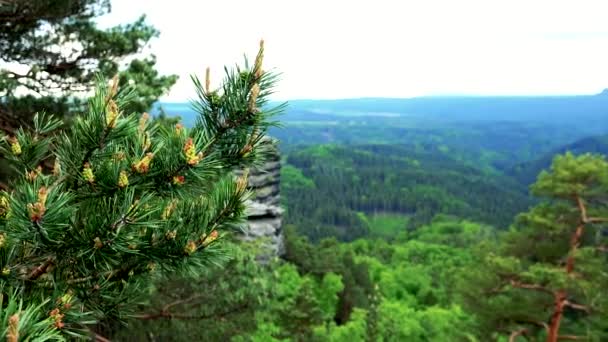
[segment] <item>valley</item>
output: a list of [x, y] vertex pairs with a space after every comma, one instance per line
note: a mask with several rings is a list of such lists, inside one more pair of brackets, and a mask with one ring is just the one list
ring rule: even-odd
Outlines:
[[[183, 304], [182, 315], [201, 319], [131, 322], [133, 328], [159, 339], [193, 340], [274, 341], [545, 341], [555, 296], [564, 280], [563, 257], [572, 253], [567, 244], [580, 214], [570, 195], [564, 196], [562, 191], [575, 191], [597, 216], [606, 214], [605, 195], [608, 191], [607, 128], [608, 99], [603, 96], [552, 98], [462, 98], [403, 100], [369, 99], [334, 101], [292, 101], [285, 115], [276, 118], [282, 127], [270, 129], [270, 135], [278, 139], [281, 153], [280, 193], [283, 215], [284, 255], [261, 266], [254, 257], [260, 248], [246, 244], [233, 245], [235, 257], [222, 268], [206, 269], [203, 277], [168, 279], [159, 284], [150, 305], [162, 307], [193, 292], [203, 293], [205, 306]], [[577, 302], [589, 300], [588, 293], [600, 293], [608, 280], [603, 272], [607, 257], [592, 246], [605, 246], [607, 234], [603, 223], [587, 228], [577, 261], [584, 278], [574, 280], [568, 289]], [[600, 341], [608, 338], [608, 327], [601, 317], [608, 307], [605, 296], [593, 297], [593, 313], [569, 309], [564, 316], [564, 334]], [[179, 115], [185, 124], [193, 124], [195, 115], [186, 105], [162, 104], [168, 115]], [[131, 332], [116, 335], [117, 340], [129, 340]], [[176, 339], [172, 331], [188, 332]]]

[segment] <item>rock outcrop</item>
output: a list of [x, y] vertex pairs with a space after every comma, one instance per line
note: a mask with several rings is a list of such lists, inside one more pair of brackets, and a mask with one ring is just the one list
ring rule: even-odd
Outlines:
[[259, 243], [261, 251], [257, 258], [263, 261], [276, 256], [281, 256], [284, 252], [284, 248], [282, 226], [281, 220], [283, 211], [280, 205], [280, 155], [275, 141], [267, 137], [263, 143], [268, 144], [272, 152], [264, 165], [257, 169], [249, 169], [249, 188], [254, 192], [254, 196], [248, 203], [248, 221], [244, 230], [243, 240], [248, 241], [255, 241]]

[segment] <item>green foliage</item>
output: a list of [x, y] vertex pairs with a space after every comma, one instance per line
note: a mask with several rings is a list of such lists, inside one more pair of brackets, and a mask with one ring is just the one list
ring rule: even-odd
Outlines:
[[[245, 201], [249, 196], [246, 175], [236, 179], [231, 171], [262, 163], [267, 152], [260, 142], [271, 123], [270, 117], [280, 112], [283, 107], [263, 109], [276, 76], [261, 72], [263, 47], [252, 67], [227, 72], [221, 91], [206, 89], [195, 79], [195, 86], [200, 98], [194, 104], [201, 115], [198, 124], [190, 130], [180, 126], [168, 127], [149, 120], [148, 114], [135, 115], [126, 111], [137, 93], [129, 87], [120, 89], [116, 80], [108, 87], [100, 80], [85, 114], [76, 118], [70, 130], [54, 134], [62, 122], [35, 115], [33, 130], [18, 130], [15, 135], [2, 137], [0, 148], [20, 176], [11, 181], [9, 192], [0, 194], [0, 260], [2, 295], [38, 308], [37, 317], [52, 318], [53, 328], [59, 330], [62, 336], [88, 334], [91, 322], [96, 320], [109, 325], [137, 314], [137, 303], [143, 300], [152, 280], [166, 273], [202, 273], [210, 265], [220, 263], [227, 258], [222, 241], [227, 233], [239, 228], [245, 216]], [[55, 160], [52, 172], [46, 173], [39, 166], [44, 160]], [[242, 72], [250, 73], [246, 81], [242, 83]]]
[[383, 301], [378, 310], [379, 311], [378, 330], [381, 337], [380, 341], [417, 341], [421, 340], [424, 333], [423, 328], [416, 316], [416, 310], [398, 302]]
[[524, 184], [530, 184], [534, 183], [538, 175], [542, 170], [550, 167], [555, 155], [570, 152], [576, 155], [587, 153], [601, 154], [605, 155], [608, 154], [608, 135], [601, 135], [597, 136], [585, 137], [573, 143], [559, 147], [559, 149], [551, 151], [543, 155], [539, 158], [535, 159], [515, 165], [512, 169], [507, 171]]
[[344, 288], [342, 281], [340, 276], [333, 273], [326, 273], [323, 277], [318, 287], [315, 288], [315, 296], [319, 301], [319, 305], [323, 313], [323, 321], [331, 321], [336, 315], [336, 310], [339, 298], [338, 295]]
[[348, 322], [342, 325], [338, 326], [334, 322], [330, 322], [327, 326], [320, 326], [315, 328], [314, 333], [314, 339], [319, 341], [342, 342], [365, 341], [367, 337], [367, 313], [364, 309], [355, 308]]
[[282, 189], [288, 190], [294, 188], [314, 189], [315, 187], [314, 181], [303, 175], [301, 170], [288, 164], [283, 166], [281, 170]]
[[[370, 235], [390, 237], [390, 231], [402, 232], [428, 223], [437, 214], [449, 214], [506, 228], [517, 213], [528, 208], [532, 201], [525, 193], [524, 189], [505, 177], [491, 176], [442, 154], [419, 152], [406, 146], [371, 145], [350, 147], [328, 145], [308, 148], [290, 153], [287, 159], [289, 167], [297, 168], [303, 176], [313, 181], [314, 189], [302, 185], [295, 187], [293, 174], [287, 178], [287, 185], [282, 187], [288, 206], [286, 221], [301, 228], [300, 232], [315, 241], [332, 235], [342, 241], [349, 241]], [[394, 222], [373, 222], [377, 214], [379, 219], [406, 215], [410, 218], [400, 227]]]
[[[144, 339], [151, 337], [161, 340], [179, 340], [176, 336], [176, 332], [181, 332], [182, 340], [186, 341], [194, 339], [219, 340], [251, 335], [255, 332], [264, 337], [268, 332], [254, 318], [258, 312], [266, 310], [273, 293], [273, 276], [268, 267], [259, 265], [255, 260], [255, 251], [250, 249], [249, 246], [230, 244], [229, 253], [231, 260], [219, 266], [203, 269], [199, 276], [177, 276], [169, 274], [157, 280], [147, 302], [141, 305], [140, 310], [144, 312], [139, 318], [130, 320], [127, 328], [112, 336], [112, 340], [125, 341]], [[267, 328], [272, 331], [272, 327]]]
[[66, 341], [54, 327], [54, 322], [52, 317], [44, 317], [42, 308], [47, 304], [48, 300], [44, 301], [38, 305], [24, 305], [23, 301], [17, 301], [18, 294], [16, 291], [12, 291], [2, 288], [3, 295], [0, 298], [0, 328], [0, 338], [9, 341], [15, 341], [19, 339], [30, 341], [45, 341], [49, 340], [56, 341]]
[[4, 67], [0, 72], [0, 94], [3, 98], [1, 110], [3, 119], [13, 120], [14, 128], [30, 119], [34, 113], [44, 111], [60, 115], [79, 113], [85, 110], [85, 102], [78, 99], [94, 88], [96, 74], [101, 74], [105, 79], [120, 74], [120, 81], [124, 84], [132, 83], [134, 96], [124, 110], [129, 113], [147, 111], [153, 102], [176, 82], [177, 76], [162, 76], [154, 69], [155, 61], [153, 56], [142, 59], [132, 59], [128, 65], [122, 65], [125, 58], [141, 53], [150, 40], [160, 33], [146, 22], [143, 16], [134, 22], [106, 29], [98, 28], [94, 18], [111, 12], [110, 1], [106, 0], [44, 0], [40, 1], [10, 1], [0, 4], [3, 21], [0, 27], [0, 54], [7, 65], [19, 65], [19, 68]]
[[606, 339], [607, 326], [600, 317], [605, 317], [608, 307], [603, 291], [608, 285], [608, 277], [604, 271], [606, 258], [602, 248], [606, 243], [605, 225], [608, 209], [606, 200], [608, 192], [608, 163], [603, 156], [586, 154], [577, 156], [569, 153], [556, 157], [550, 170], [541, 173], [532, 188], [533, 194], [547, 198], [544, 202], [518, 217], [512, 229], [504, 234], [498, 247], [484, 246], [480, 250], [479, 262], [471, 267], [471, 272], [461, 277], [469, 292], [463, 291], [465, 304], [479, 317], [480, 329], [488, 337], [496, 333], [506, 336], [519, 329], [532, 339], [546, 337], [550, 340], [560, 335], [567, 335], [594, 341]]
[[438, 215], [431, 220], [431, 224], [420, 227], [408, 234], [410, 239], [418, 241], [444, 245], [461, 248], [467, 248], [485, 240], [489, 240], [495, 238], [496, 233], [493, 227], [465, 220], [463, 220], [443, 215]]
[[371, 237], [377, 237], [389, 239], [393, 238], [404, 232], [408, 226], [409, 217], [405, 215], [393, 213], [376, 213], [369, 215], [368, 222]]

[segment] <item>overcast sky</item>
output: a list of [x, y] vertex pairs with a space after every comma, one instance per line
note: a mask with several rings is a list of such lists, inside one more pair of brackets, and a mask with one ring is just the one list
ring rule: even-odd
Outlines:
[[445, 94], [501, 95], [562, 94], [594, 94], [608, 87], [608, 1], [562, 0], [449, 0], [391, 1], [385, 0], [349, 1], [327, 0], [212, 0], [112, 0], [113, 12], [100, 22], [103, 26], [131, 21], [143, 13], [147, 14], [148, 21], [161, 31], [160, 37], [151, 43], [151, 52], [156, 53], [160, 72], [178, 74], [181, 78], [164, 101], [184, 101], [194, 96], [189, 76], [192, 72], [202, 77], [207, 66], [212, 67], [212, 80], [217, 82], [221, 76], [223, 65], [240, 62], [244, 53], [253, 58], [260, 38], [266, 41], [266, 66], [283, 73], [276, 99], [378, 97], [405, 97]]

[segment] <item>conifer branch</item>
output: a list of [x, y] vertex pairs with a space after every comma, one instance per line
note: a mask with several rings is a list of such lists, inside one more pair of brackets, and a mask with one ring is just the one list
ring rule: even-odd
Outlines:
[[[56, 306], [57, 293], [73, 296], [83, 310], [71, 312], [66, 326], [88, 325], [95, 321], [119, 319], [125, 307], [136, 305], [135, 298], [141, 287], [130, 285], [150, 282], [154, 271], [173, 272], [214, 263], [223, 255], [220, 243], [210, 251], [205, 249], [221, 236], [223, 230], [245, 219], [246, 179], [234, 181], [230, 173], [234, 167], [258, 162], [263, 155], [254, 144], [271, 124], [268, 118], [281, 112], [283, 107], [263, 112], [248, 109], [263, 105], [275, 78], [261, 75], [261, 53], [254, 69], [228, 72], [221, 96], [209, 93], [209, 86], [205, 85], [208, 101], [201, 99], [200, 124], [192, 129], [180, 127], [177, 135], [167, 135], [163, 128], [132, 116], [122, 116], [118, 122], [119, 108], [126, 108], [134, 98], [128, 91], [118, 94], [116, 77], [109, 90], [100, 78], [88, 110], [62, 134], [45, 136], [57, 122], [37, 121], [36, 135], [20, 132], [18, 136], [0, 140], [2, 153], [13, 157], [9, 161], [21, 170], [25, 168], [30, 173], [20, 175], [9, 196], [0, 197], [3, 213], [0, 230], [10, 237], [11, 251], [3, 254], [3, 280], [29, 288], [23, 299], [40, 305], [41, 317], [49, 318], [48, 306]], [[240, 311], [244, 306], [208, 315], [188, 315], [170, 312], [180, 305], [197, 304], [204, 298], [198, 295], [169, 304], [147, 318], [209, 319]], [[168, 220], [159, 208], [175, 197], [188, 204], [179, 207], [181, 217]], [[36, 173], [35, 164], [54, 156], [57, 162], [52, 173]], [[63, 323], [64, 308], [52, 307], [58, 327]], [[166, 176], [182, 176], [166, 187]], [[106, 341], [104, 337], [89, 333], [89, 338]], [[188, 186], [183, 186], [184, 171], [188, 172]], [[40, 301], [49, 297], [49, 305]], [[0, 289], [0, 299], [7, 290]], [[195, 168], [204, 156], [205, 162]], [[244, 148], [252, 154], [243, 155]], [[189, 138], [185, 147], [183, 137]]]

